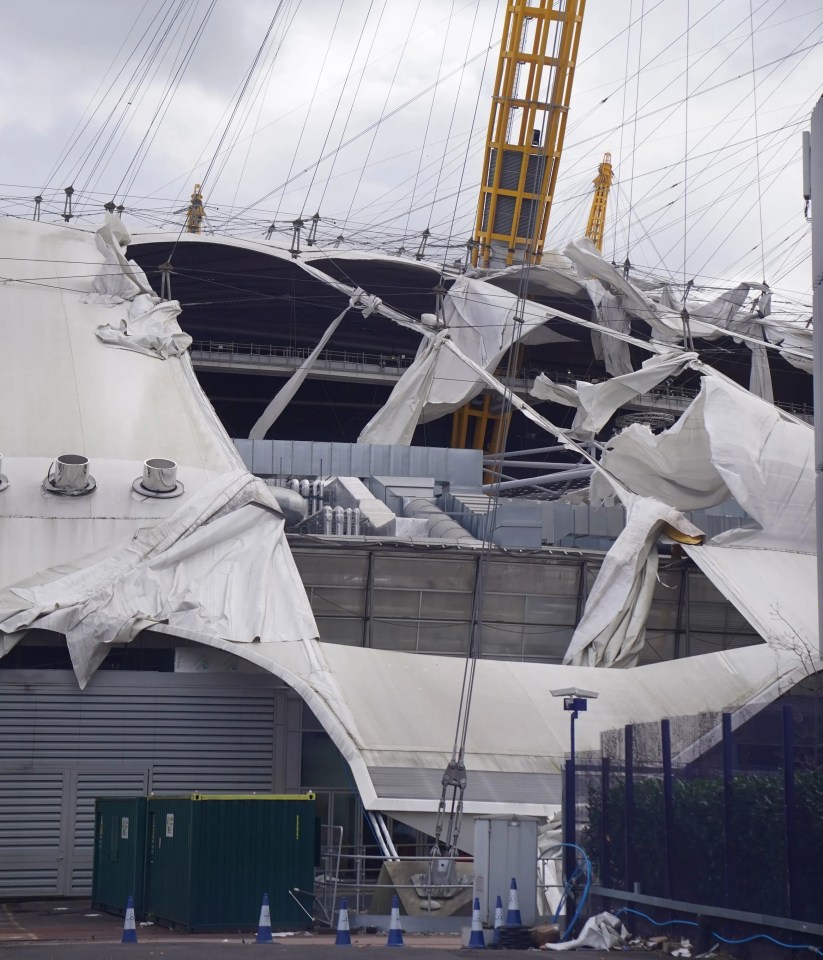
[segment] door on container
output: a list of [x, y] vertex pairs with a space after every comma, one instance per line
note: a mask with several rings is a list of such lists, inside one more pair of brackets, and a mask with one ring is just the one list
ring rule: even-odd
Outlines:
[[149, 769], [139, 767], [125, 768], [119, 766], [110, 768], [98, 767], [91, 769], [76, 768], [70, 771], [68, 795], [67, 799], [71, 806], [69, 818], [71, 842], [68, 846], [63, 895], [72, 896], [88, 896], [91, 891], [93, 862], [94, 828], [94, 806], [96, 797], [139, 796], [147, 794], [149, 783]]
[[6, 767], [0, 770], [0, 897], [61, 895], [66, 885], [66, 848], [68, 804], [67, 800], [69, 771], [61, 768], [21, 771]]

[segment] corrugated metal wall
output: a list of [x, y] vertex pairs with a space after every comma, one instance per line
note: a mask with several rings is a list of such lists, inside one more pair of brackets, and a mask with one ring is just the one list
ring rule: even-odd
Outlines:
[[0, 671], [0, 896], [83, 895], [90, 893], [94, 797], [158, 792], [225, 791], [295, 791], [299, 789], [301, 700], [269, 675], [132, 672], [98, 672], [85, 691], [80, 691], [72, 674], [56, 671]]

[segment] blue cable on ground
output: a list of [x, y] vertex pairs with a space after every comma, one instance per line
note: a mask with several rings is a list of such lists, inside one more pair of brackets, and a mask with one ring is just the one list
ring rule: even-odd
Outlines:
[[[582, 855], [585, 864], [586, 874], [586, 880], [583, 892], [572, 919], [566, 926], [565, 932], [561, 938], [561, 942], [568, 937], [577, 922], [588, 899], [592, 878], [592, 866], [589, 856], [583, 848], [576, 844], [559, 843], [560, 848], [572, 848]], [[552, 922], [557, 922], [560, 911], [570, 892], [572, 883], [580, 873], [579, 866], [574, 874], [566, 881], [563, 895]]]
[[[810, 950], [822, 957], [823, 952], [820, 948], [809, 945], [788, 944], [764, 933], [756, 934], [740, 939], [732, 939], [726, 938], [711, 930], [712, 937], [721, 942], [732, 945], [744, 944], [759, 939], [765, 939], [776, 945], [787, 949]], [[680, 925], [699, 926], [695, 921], [680, 920], [657, 921], [643, 912], [630, 908], [622, 908], [616, 911], [616, 915], [627, 913], [639, 916], [656, 926]]]

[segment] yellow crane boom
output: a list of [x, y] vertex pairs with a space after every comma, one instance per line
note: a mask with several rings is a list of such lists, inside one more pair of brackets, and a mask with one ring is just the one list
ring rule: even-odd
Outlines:
[[507, 0], [503, 35], [488, 126], [472, 256], [474, 266], [491, 267], [541, 261], [562, 150], [585, 5], [585, 0]]

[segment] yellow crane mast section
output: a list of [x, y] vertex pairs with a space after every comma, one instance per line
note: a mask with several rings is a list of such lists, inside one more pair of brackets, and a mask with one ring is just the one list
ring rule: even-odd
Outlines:
[[599, 167], [597, 176], [593, 182], [595, 188], [585, 234], [588, 238], [592, 240], [598, 251], [602, 253], [604, 236], [608, 197], [613, 178], [613, 170], [611, 162], [611, 154], [607, 152]]
[[472, 256], [474, 266], [499, 267], [516, 263], [541, 263], [562, 150], [586, 0], [507, 0], [503, 35], [488, 126]]

